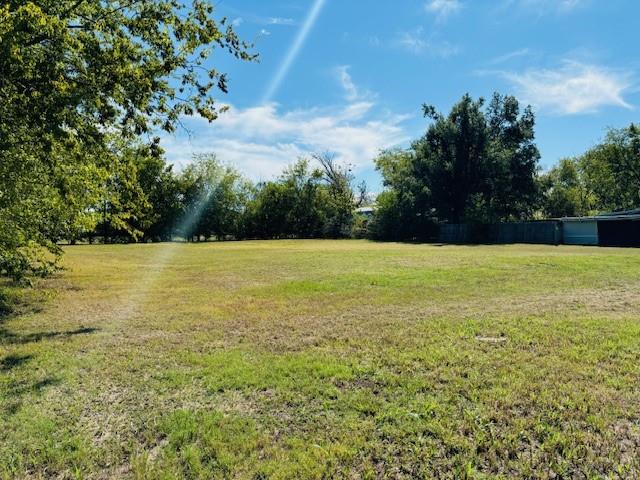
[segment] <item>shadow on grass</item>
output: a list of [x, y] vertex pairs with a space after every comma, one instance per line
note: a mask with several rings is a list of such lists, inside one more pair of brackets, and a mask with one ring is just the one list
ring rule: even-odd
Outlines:
[[0, 361], [0, 372], [6, 372], [12, 369], [20, 366], [24, 364], [33, 358], [33, 355], [9, 355]]
[[[27, 313], [35, 313], [43, 310], [42, 304], [45, 297], [24, 293], [29, 291], [18, 288], [12, 288], [0, 283], [0, 346], [23, 345], [53, 339], [64, 339], [79, 335], [94, 333], [100, 329], [91, 327], [82, 327], [71, 330], [53, 330], [30, 333], [21, 333], [9, 330], [5, 325], [9, 320], [16, 319]], [[0, 418], [4, 415], [14, 415], [29, 398], [40, 394], [48, 388], [59, 384], [60, 380], [50, 375], [40, 379], [28, 378], [34, 375], [39, 376], [40, 370], [27, 367], [17, 371], [17, 375], [13, 370], [26, 366], [36, 357], [31, 354], [24, 354], [12, 353], [0, 359], [0, 375], [7, 374], [7, 382], [0, 382]]]
[[[10, 288], [5, 284], [0, 284], [0, 345], [19, 345], [37, 342], [48, 339], [61, 338], [66, 338], [82, 334], [90, 334], [99, 330], [97, 328], [89, 327], [81, 327], [73, 330], [65, 331], [47, 331], [21, 334], [9, 330], [3, 324], [12, 319], [27, 313], [36, 313], [43, 310], [42, 304], [43, 298], [37, 297], [33, 298], [25, 293], [30, 291], [18, 288]], [[0, 370], [2, 370], [5, 363], [0, 363]], [[6, 362], [5, 358], [2, 362]]]
[[60, 338], [66, 338], [82, 334], [89, 334], [94, 333], [100, 329], [92, 327], [84, 327], [68, 331], [50, 331], [25, 334], [18, 334], [10, 331], [0, 326], [0, 344], [7, 344], [18, 345], [37, 342], [47, 339]]
[[0, 394], [6, 398], [4, 405], [0, 401], [0, 411], [8, 416], [17, 413], [23, 403], [24, 397], [28, 395], [35, 395], [39, 394], [48, 387], [55, 386], [61, 382], [57, 379], [49, 376], [33, 382], [23, 380], [21, 381], [13, 381], [9, 382]]

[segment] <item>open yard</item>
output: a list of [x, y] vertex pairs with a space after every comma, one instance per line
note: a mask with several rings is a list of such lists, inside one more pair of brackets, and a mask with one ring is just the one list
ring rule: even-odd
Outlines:
[[543, 478], [638, 478], [640, 474], [640, 254], [637, 250], [533, 246], [446, 246], [374, 243], [363, 241], [269, 241], [226, 243], [67, 247], [64, 263], [67, 270], [24, 294], [4, 286], [4, 302], [19, 302], [0, 319], [0, 478]]

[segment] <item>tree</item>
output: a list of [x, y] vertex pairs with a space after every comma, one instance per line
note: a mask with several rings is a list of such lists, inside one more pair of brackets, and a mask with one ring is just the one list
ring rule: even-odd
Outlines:
[[534, 115], [528, 106], [521, 114], [518, 102], [514, 97], [495, 94], [485, 110], [483, 98], [476, 101], [466, 94], [446, 116], [437, 112], [433, 106], [423, 105], [424, 115], [433, 120], [424, 136], [413, 143], [408, 151], [395, 150], [383, 152], [376, 161], [377, 168], [382, 174], [386, 191], [378, 197], [378, 210], [371, 227], [376, 238], [409, 239], [424, 239], [433, 236], [435, 222], [489, 222], [515, 220], [531, 217], [535, 209], [538, 195], [537, 174], [539, 153], [534, 143]]
[[595, 196], [596, 209], [609, 211], [631, 209], [640, 207], [640, 129], [632, 123], [628, 128], [610, 130], [602, 143], [593, 148], [580, 157], [579, 161], [584, 177], [585, 186]]
[[370, 236], [375, 239], [386, 240], [426, 240], [432, 235], [434, 222], [433, 218], [434, 212], [430, 204], [430, 191], [413, 173], [415, 162], [415, 154], [413, 150], [392, 149], [381, 152], [375, 161], [376, 167], [383, 177], [383, 184], [386, 188], [376, 199], [377, 206], [374, 217], [368, 228]]
[[285, 170], [280, 179], [284, 187], [284, 200], [289, 206], [286, 217], [285, 229], [282, 233], [287, 236], [302, 238], [308, 238], [321, 237], [323, 232], [327, 214], [326, 209], [326, 198], [323, 198], [322, 191], [320, 184], [322, 180], [322, 174], [320, 170], [310, 168], [308, 159], [302, 158]]
[[489, 130], [488, 134], [489, 190], [488, 198], [490, 218], [501, 220], [520, 220], [530, 218], [537, 205], [538, 192], [537, 177], [540, 154], [535, 142], [535, 117], [530, 105], [521, 113], [519, 103], [514, 96], [503, 96], [495, 93], [485, 113]]
[[172, 166], [167, 164], [160, 152], [149, 151], [135, 157], [138, 179], [141, 189], [151, 206], [151, 210], [143, 223], [136, 223], [136, 228], [142, 231], [144, 241], [170, 241], [176, 228], [183, 210], [182, 195], [179, 179], [173, 171]]
[[[46, 275], [55, 268], [61, 251], [55, 242], [64, 238], [75, 240], [85, 231], [92, 231], [98, 218], [92, 209], [103, 194], [103, 186], [108, 174], [100, 164], [102, 153], [99, 149], [89, 152], [83, 152], [78, 148], [64, 148], [58, 144], [53, 144], [49, 156], [50, 162], [42, 163], [38, 157], [38, 152], [27, 145], [22, 146], [14, 156], [0, 150], [0, 275], [6, 275], [18, 280], [28, 275]], [[85, 161], [90, 155], [92, 161]]]
[[568, 158], [560, 160], [559, 164], [540, 177], [539, 181], [542, 198], [542, 214], [546, 217], [558, 218], [568, 216], [578, 216], [587, 215], [592, 212], [595, 200], [586, 187], [580, 165], [576, 159]]
[[251, 189], [250, 183], [233, 168], [222, 164], [214, 153], [199, 154], [194, 157], [194, 162], [185, 169], [182, 175], [182, 182], [184, 189], [184, 216], [187, 220], [183, 227], [183, 233], [186, 238], [208, 238], [214, 236], [221, 239], [231, 236], [236, 238], [242, 234], [242, 222]]
[[[118, 134], [128, 137], [150, 133], [157, 129], [174, 130], [182, 115], [196, 114], [213, 121], [225, 107], [217, 107], [212, 95], [214, 90], [227, 91], [227, 77], [214, 68], [208, 58], [215, 49], [225, 50], [241, 60], [256, 58], [225, 21], [216, 22], [213, 17], [213, 7], [204, 0], [193, 0], [189, 7], [169, 0], [137, 0], [129, 3], [115, 0], [10, 1], [0, 6], [0, 202], [0, 273], [15, 275], [18, 270], [27, 271], [30, 261], [25, 249], [37, 246], [46, 247], [53, 253], [58, 252], [43, 224], [52, 224], [50, 203], [66, 198], [58, 192], [57, 175], [69, 165], [97, 165], [112, 174], [118, 169], [107, 163], [112, 157], [100, 154], [108, 150], [107, 134]], [[86, 181], [93, 181], [91, 172]]]
[[109, 173], [102, 189], [103, 194], [96, 208], [100, 218], [97, 231], [105, 243], [116, 241], [137, 241], [143, 237], [145, 231], [153, 221], [153, 208], [140, 182], [138, 166], [142, 159], [150, 155], [148, 147], [138, 142], [129, 142], [124, 138], [114, 136], [110, 141], [109, 151], [105, 154], [109, 157]]
[[255, 194], [248, 204], [244, 222], [244, 231], [243, 236], [247, 238], [264, 238], [269, 239], [285, 237], [289, 235], [292, 229], [288, 222], [290, 217], [288, 213], [292, 206], [294, 199], [291, 194], [291, 190], [285, 184], [275, 181], [269, 181], [257, 185]]
[[257, 191], [248, 208], [249, 212], [247, 221], [249, 225], [247, 236], [259, 238], [313, 238], [322, 237], [328, 233], [327, 220], [330, 214], [335, 212], [331, 211], [332, 200], [327, 186], [323, 184], [323, 172], [317, 169], [311, 169], [308, 159], [300, 158], [297, 162], [288, 167], [277, 180], [258, 185]]
[[366, 183], [361, 183], [358, 187], [359, 191], [357, 199], [353, 187], [354, 177], [350, 167], [337, 163], [335, 155], [328, 153], [314, 154], [313, 157], [321, 166], [323, 178], [327, 188], [327, 218], [324, 230], [325, 235], [332, 238], [348, 237], [351, 233], [354, 219], [353, 214], [356, 207], [360, 206], [366, 197]]
[[414, 143], [415, 157], [412, 174], [417, 178], [423, 201], [433, 207], [439, 219], [457, 223], [463, 221], [475, 221], [486, 222], [527, 218], [534, 211], [536, 196], [536, 172], [540, 155], [534, 143], [534, 114], [528, 106], [521, 115], [518, 102], [514, 97], [495, 94], [487, 109], [483, 111], [484, 99], [474, 100], [467, 94], [452, 109], [448, 116], [437, 113], [433, 107], [424, 105], [424, 115], [435, 120], [423, 138]]

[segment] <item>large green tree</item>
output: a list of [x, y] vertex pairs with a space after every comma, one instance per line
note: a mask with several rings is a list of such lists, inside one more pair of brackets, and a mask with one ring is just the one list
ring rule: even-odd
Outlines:
[[415, 152], [411, 150], [396, 149], [382, 151], [375, 161], [376, 167], [383, 177], [384, 191], [377, 196], [376, 202], [377, 206], [375, 216], [368, 228], [371, 236], [376, 239], [397, 240], [417, 239], [422, 240], [428, 239], [433, 232], [433, 220], [434, 210], [430, 203], [430, 191], [428, 186], [421, 182], [421, 179], [414, 175], [415, 161]]
[[137, 228], [143, 232], [143, 241], [167, 241], [171, 240], [183, 212], [183, 195], [179, 176], [174, 173], [173, 166], [167, 163], [160, 152], [155, 153], [151, 150], [145, 150], [135, 157], [138, 180], [141, 188], [151, 207], [151, 211], [145, 220], [137, 224]]
[[141, 175], [141, 169], [158, 154], [153, 153], [154, 149], [140, 142], [130, 142], [118, 136], [112, 136], [109, 141], [110, 168], [106, 179], [102, 186], [100, 200], [92, 210], [96, 210], [99, 217], [97, 232], [102, 238], [105, 243], [116, 241], [136, 241], [142, 239], [145, 231], [149, 229], [154, 220], [154, 209], [146, 189], [150, 188], [145, 182], [149, 180]]
[[495, 94], [486, 109], [484, 99], [474, 100], [467, 94], [445, 115], [437, 112], [435, 108], [427, 105], [423, 107], [425, 116], [433, 120], [424, 136], [416, 141], [408, 151], [384, 151], [375, 162], [382, 175], [387, 189], [379, 198], [379, 209], [372, 226], [374, 235], [381, 238], [410, 239], [428, 238], [432, 233], [434, 222], [492, 222], [524, 219], [532, 215], [536, 207], [538, 194], [537, 175], [539, 153], [534, 141], [534, 114], [528, 106], [522, 112], [516, 97]]
[[454, 106], [448, 115], [439, 114], [432, 106], [424, 106], [425, 116], [434, 120], [423, 137], [414, 144], [415, 156], [412, 173], [416, 178], [429, 206], [434, 207], [437, 218], [451, 222], [516, 220], [528, 217], [534, 211], [536, 196], [536, 175], [540, 156], [534, 141], [534, 114], [528, 106], [521, 114], [519, 103], [515, 97], [495, 94], [485, 110], [483, 98], [475, 101], [467, 94]]
[[[227, 92], [227, 77], [213, 66], [210, 56], [217, 48], [246, 61], [255, 57], [224, 20], [215, 21], [212, 4], [202, 0], [193, 0], [188, 4], [172, 0], [42, 0], [4, 2], [0, 7], [0, 273], [16, 275], [32, 266], [37, 270], [37, 263], [30, 262], [26, 250], [38, 245], [56, 249], [44, 223], [49, 223], [50, 204], [66, 199], [59, 189], [58, 174], [78, 164], [93, 165], [104, 171], [99, 175], [89, 174], [85, 180], [99, 186], [104, 172], [112, 174], [114, 161], [104, 137], [115, 133], [124, 136], [151, 135], [158, 129], [174, 130], [181, 116], [196, 114], [213, 121], [224, 108], [216, 104], [213, 96], [216, 89]], [[76, 175], [84, 169], [76, 168]]]
[[367, 193], [366, 183], [362, 182], [354, 188], [355, 179], [350, 166], [339, 162], [334, 154], [327, 152], [320, 154], [314, 154], [313, 158], [317, 161], [321, 168], [322, 175], [325, 185], [323, 192], [325, 196], [326, 212], [326, 219], [324, 229], [324, 235], [333, 238], [343, 238], [351, 235], [354, 219], [354, 209], [359, 206], [365, 201]]
[[260, 184], [255, 195], [248, 208], [248, 222], [247, 236], [261, 238], [308, 238], [332, 236], [335, 225], [327, 222], [336, 214], [335, 199], [321, 169], [311, 167], [308, 159], [301, 158], [286, 169], [277, 180]]

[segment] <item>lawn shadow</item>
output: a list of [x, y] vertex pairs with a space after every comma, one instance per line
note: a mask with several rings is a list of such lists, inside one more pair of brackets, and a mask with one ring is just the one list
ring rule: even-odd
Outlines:
[[68, 338], [76, 335], [96, 333], [100, 329], [93, 327], [82, 327], [77, 329], [66, 331], [52, 331], [38, 332], [26, 334], [20, 334], [12, 332], [4, 327], [0, 327], [0, 344], [20, 345], [30, 343], [38, 342], [46, 339], [61, 338]]
[[0, 372], [6, 372], [12, 369], [20, 366], [26, 363], [33, 358], [33, 355], [15, 355], [11, 354], [13, 355], [9, 355], [0, 361]]
[[23, 403], [23, 398], [27, 395], [38, 394], [48, 387], [54, 386], [60, 383], [59, 379], [49, 376], [33, 382], [23, 380], [21, 381], [11, 381], [6, 386], [4, 392], [0, 392], [7, 400], [3, 406], [0, 402], [1, 407], [0, 411], [3, 411], [7, 416], [16, 414]]
[[[32, 371], [28, 367], [22, 372], [13, 378], [9, 376], [7, 382], [0, 385], [0, 415], [10, 416], [16, 414], [27, 398], [31, 395], [38, 395], [48, 388], [60, 383], [59, 379], [49, 375], [39, 379], [24, 378], [25, 375], [29, 376], [38, 373], [37, 369]], [[48, 339], [63, 338], [69, 338], [76, 335], [94, 333], [99, 329], [91, 327], [82, 327], [65, 331], [47, 331], [31, 333], [18, 333], [10, 330], [5, 326], [7, 321], [18, 318], [25, 313], [23, 309], [18, 308], [5, 297], [0, 299], [0, 345], [23, 345]], [[0, 359], [0, 375], [10, 375], [13, 370], [26, 366], [36, 357], [31, 354], [24, 354], [12, 353]], [[41, 311], [42, 307], [38, 305], [27, 305], [29, 312]]]
[[[29, 343], [33, 343], [56, 338], [67, 338], [79, 335], [94, 333], [100, 329], [93, 327], [80, 327], [73, 330], [51, 330], [43, 332], [25, 333], [17, 333], [10, 330], [5, 326], [8, 321], [19, 317], [27, 313], [38, 313], [44, 310], [41, 298], [30, 298], [26, 299], [22, 296], [18, 294], [13, 294], [8, 290], [2, 288], [3, 284], [0, 284], [0, 345], [23, 345]], [[0, 370], [2, 370], [4, 363], [0, 365]]]
[[[59, 384], [61, 380], [49, 375], [39, 379], [28, 378], [38, 374], [39, 370], [33, 370], [27, 367], [19, 371], [19, 375], [14, 375], [13, 370], [22, 368], [36, 357], [31, 354], [20, 354], [16, 352], [0, 358], [0, 375], [7, 375], [7, 382], [0, 383], [0, 416], [7, 416], [16, 414], [28, 396], [37, 395], [49, 387]], [[21, 333], [7, 329], [7, 321], [19, 319], [25, 313], [35, 313], [44, 310], [39, 298], [25, 298], [19, 290], [17, 295], [6, 289], [0, 283], [0, 346], [23, 345], [51, 339], [64, 339], [78, 335], [94, 333], [100, 329], [92, 327], [82, 327], [71, 330], [53, 330], [29, 333]]]

